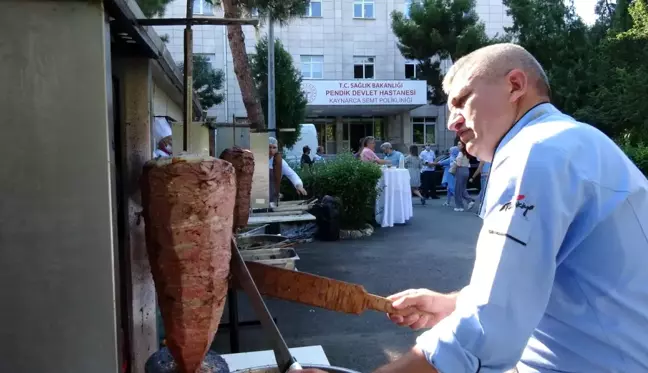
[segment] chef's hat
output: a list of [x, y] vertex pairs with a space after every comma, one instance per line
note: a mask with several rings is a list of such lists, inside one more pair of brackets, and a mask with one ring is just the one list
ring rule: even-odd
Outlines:
[[278, 142], [276, 138], [272, 137], [269, 137], [269, 145], [273, 145], [278, 146]]

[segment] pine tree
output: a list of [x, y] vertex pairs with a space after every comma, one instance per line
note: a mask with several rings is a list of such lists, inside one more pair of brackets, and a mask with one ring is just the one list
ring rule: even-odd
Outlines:
[[[193, 88], [199, 97], [200, 103], [203, 109], [206, 110], [221, 103], [225, 96], [219, 92], [222, 88], [224, 80], [224, 75], [222, 70], [214, 69], [208, 59], [205, 56], [193, 55]], [[181, 64], [179, 68], [183, 69], [183, 64]]]
[[149, 18], [156, 16], [163, 16], [166, 6], [174, 0], [137, 0], [137, 2], [145, 16]]
[[[295, 67], [291, 56], [279, 40], [275, 40], [275, 86], [276, 120], [277, 128], [294, 128], [295, 132], [278, 132], [278, 138], [281, 144], [289, 148], [295, 144], [300, 135], [300, 124], [304, 122], [306, 110], [307, 100], [301, 88], [302, 78], [300, 71]], [[256, 87], [259, 94], [265, 116], [268, 111], [268, 81], [267, 71], [268, 61], [267, 57], [268, 49], [268, 40], [266, 36], [256, 44], [256, 52], [251, 58], [251, 65]]]
[[455, 61], [461, 57], [483, 46], [487, 45], [490, 41], [485, 32], [485, 25], [480, 22], [475, 9], [475, 0], [423, 0], [419, 2], [412, 2], [409, 18], [399, 11], [392, 12], [392, 29], [398, 40], [398, 47], [405, 58], [419, 61], [419, 75], [429, 83], [428, 97], [431, 103], [439, 105], [445, 103], [446, 97], [441, 88], [442, 76], [440, 65], [441, 61], [448, 59]]

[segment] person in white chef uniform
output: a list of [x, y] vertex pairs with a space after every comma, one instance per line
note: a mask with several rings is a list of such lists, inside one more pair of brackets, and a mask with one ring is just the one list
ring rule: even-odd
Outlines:
[[156, 117], [154, 123], [153, 130], [153, 134], [155, 147], [154, 152], [154, 158], [172, 156], [172, 130], [170, 125], [168, 121], [164, 118]]
[[[270, 182], [269, 185], [270, 203], [277, 204], [279, 194], [275, 187], [273, 172], [273, 159], [278, 150], [278, 141], [273, 137], [269, 137], [269, 178]], [[307, 193], [303, 186], [303, 182], [299, 176], [289, 165], [283, 158], [282, 160], [282, 177], [287, 177], [293, 185], [299, 195], [307, 196]]]

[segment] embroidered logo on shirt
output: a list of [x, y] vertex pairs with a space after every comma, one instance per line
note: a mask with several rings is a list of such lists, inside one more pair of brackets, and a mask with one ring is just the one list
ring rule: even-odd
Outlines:
[[508, 211], [514, 208], [520, 208], [523, 212], [523, 217], [526, 217], [529, 211], [533, 210], [536, 206], [525, 202], [526, 195], [517, 195], [513, 200], [503, 204], [499, 211]]

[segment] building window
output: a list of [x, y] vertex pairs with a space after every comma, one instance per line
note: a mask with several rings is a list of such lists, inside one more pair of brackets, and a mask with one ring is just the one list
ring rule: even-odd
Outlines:
[[361, 56], [354, 56], [354, 79], [374, 79], [374, 65], [375, 57]]
[[374, 18], [374, 0], [354, 0], [354, 18]]
[[405, 65], [405, 78], [408, 79], [415, 80], [419, 78], [420, 74], [420, 68], [418, 63], [412, 62], [406, 62]]
[[435, 144], [435, 135], [436, 117], [411, 117], [412, 131], [412, 144]]
[[194, 14], [205, 15], [213, 15], [214, 13], [213, 9], [213, 5], [205, 0], [194, 0], [193, 11]]
[[306, 14], [307, 17], [321, 17], [322, 15], [322, 0], [311, 0]]
[[301, 71], [303, 79], [323, 79], [323, 56], [316, 56], [302, 55], [301, 58]]

